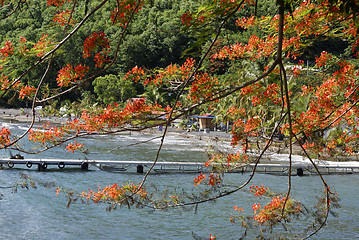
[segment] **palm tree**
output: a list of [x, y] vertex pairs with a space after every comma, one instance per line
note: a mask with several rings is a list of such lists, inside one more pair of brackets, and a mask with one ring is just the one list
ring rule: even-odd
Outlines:
[[139, 95], [139, 97], [142, 97], [146, 99], [146, 100], [152, 102], [150, 103], [164, 104], [164, 95], [167, 93], [163, 92], [161, 93], [158, 88], [150, 87], [152, 88], [148, 88], [143, 94]]

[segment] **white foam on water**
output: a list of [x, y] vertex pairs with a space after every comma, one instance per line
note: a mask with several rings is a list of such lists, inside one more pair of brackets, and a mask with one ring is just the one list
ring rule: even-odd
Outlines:
[[5, 123], [0, 124], [3, 125], [1, 126], [11, 130], [12, 129], [18, 129], [19, 127], [19, 125], [18, 124], [8, 123], [5, 122]]

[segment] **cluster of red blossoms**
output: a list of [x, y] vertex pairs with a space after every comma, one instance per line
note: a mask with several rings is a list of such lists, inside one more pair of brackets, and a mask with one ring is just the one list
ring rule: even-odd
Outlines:
[[100, 31], [101, 32], [96, 32], [89, 36], [84, 42], [83, 55], [84, 58], [90, 57], [92, 52], [96, 52], [94, 60], [95, 60], [96, 64], [97, 67], [101, 67], [104, 63], [109, 61], [107, 57], [108, 52], [110, 52], [110, 43], [109, 39], [105, 37], [105, 33]]
[[83, 192], [81, 196], [85, 199], [89, 199], [96, 203], [103, 202], [121, 203], [121, 200], [125, 200], [128, 196], [135, 195], [139, 196], [141, 199], [145, 199], [147, 197], [148, 193], [142, 188], [132, 183], [124, 184], [121, 186], [116, 183], [117, 184], [110, 185], [102, 189], [101, 188], [96, 192], [90, 190], [90, 188], [88, 193], [84, 192]]
[[144, 4], [144, 1], [140, 1], [138, 4], [138, 1], [132, 0], [124, 0], [119, 2], [118, 2], [117, 6], [118, 6], [111, 14], [111, 19], [113, 23], [118, 23], [122, 26], [125, 27], [129, 19], [129, 18], [133, 12], [133, 11], [138, 12]]
[[[284, 197], [276, 196], [272, 197], [271, 201], [267, 204], [262, 207], [261, 203], [256, 203], [251, 206], [254, 212], [254, 216], [253, 218], [258, 224], [263, 225], [269, 225], [277, 223], [282, 221], [282, 219], [289, 220], [291, 215], [296, 215], [300, 214], [301, 210], [301, 204], [293, 200], [289, 197], [288, 198]], [[264, 185], [258, 186], [252, 185], [254, 186], [249, 187], [251, 192], [256, 196], [261, 196], [268, 193], [268, 189], [262, 186]], [[234, 210], [241, 216], [239, 217], [243, 220], [246, 219], [242, 216], [243, 208], [239, 208], [235, 205]]]
[[11, 41], [10, 40], [6, 40], [4, 45], [5, 46], [1, 48], [0, 51], [1, 56], [2, 60], [6, 60], [7, 57], [12, 55], [14, 50], [14, 48]]
[[259, 186], [255, 186], [253, 183], [253, 186], [248, 187], [250, 188], [250, 192], [254, 194], [256, 196], [262, 196], [266, 193], [267, 193], [268, 188], [265, 188], [263, 185]]
[[84, 144], [80, 143], [77, 143], [75, 140], [74, 143], [71, 143], [66, 146], [66, 150], [68, 150], [70, 152], [74, 153], [75, 150], [83, 148]]
[[[275, 222], [279, 221], [282, 217], [286, 218], [290, 215], [295, 215], [299, 213], [301, 209], [301, 206], [297, 203], [296, 202], [291, 200], [289, 196], [287, 200], [286, 197], [280, 198], [282, 197], [273, 197], [271, 202], [266, 205], [262, 208], [260, 204], [254, 204], [252, 207], [254, 211], [254, 220], [258, 222], [259, 224], [263, 224], [271, 222]], [[284, 212], [282, 212], [283, 208], [284, 206]]]
[[[50, 6], [54, 6], [58, 7], [62, 6], [65, 2], [65, 0], [47, 0], [47, 5]], [[72, 0], [66, 0], [69, 2]]]
[[26, 97], [31, 95], [32, 94], [36, 92], [36, 88], [35, 88], [32, 86], [23, 86], [20, 91], [19, 94], [19, 98], [24, 99]]
[[[208, 184], [208, 185], [215, 186], [222, 183], [222, 181], [221, 177], [217, 174], [211, 173], [209, 177]], [[194, 179], [194, 186], [198, 186], [200, 183], [206, 179], [206, 175], [202, 173]]]
[[57, 79], [57, 85], [61, 87], [66, 86], [64, 87], [69, 86], [70, 83], [82, 78], [88, 70], [88, 67], [85, 66], [81, 64], [75, 67], [74, 67], [70, 64], [66, 64], [68, 65], [61, 69], [60, 68]]
[[103, 51], [109, 51], [110, 45], [109, 46], [110, 42], [105, 36], [105, 33], [101, 31], [100, 32], [96, 32], [91, 35], [88, 37], [86, 39], [84, 43], [83, 54], [84, 54], [83, 57], [86, 58], [91, 56], [91, 52], [97, 51], [100, 49]]
[[68, 23], [71, 25], [72, 25], [76, 22], [72, 19], [73, 18], [69, 19], [71, 15], [71, 10], [67, 9], [65, 10], [67, 11], [61, 11], [60, 9], [59, 13], [55, 14], [55, 16], [53, 20], [55, 22], [57, 22], [62, 26]]
[[130, 71], [126, 73], [124, 79], [128, 79], [133, 81], [136, 82], [140, 81], [145, 74], [144, 70], [140, 67], [137, 66], [133, 67]]
[[48, 39], [48, 35], [46, 34], [42, 34], [42, 36], [39, 41], [35, 44], [34, 49], [37, 50], [37, 55], [38, 57], [42, 57], [45, 53], [46, 49], [53, 43]]
[[10, 144], [10, 137], [11, 133], [9, 129], [4, 127], [3, 126], [0, 132], [0, 146], [3, 147]]

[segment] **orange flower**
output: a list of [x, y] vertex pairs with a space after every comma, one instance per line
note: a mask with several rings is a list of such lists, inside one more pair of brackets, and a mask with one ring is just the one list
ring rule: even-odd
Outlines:
[[60, 187], [56, 187], [56, 192], [55, 196], [57, 196], [60, 192], [62, 189]]
[[194, 186], [198, 186], [206, 177], [206, 175], [201, 172], [201, 174], [194, 179]]
[[235, 211], [242, 212], [244, 211], [243, 208], [238, 208], [236, 205], [234, 208]]

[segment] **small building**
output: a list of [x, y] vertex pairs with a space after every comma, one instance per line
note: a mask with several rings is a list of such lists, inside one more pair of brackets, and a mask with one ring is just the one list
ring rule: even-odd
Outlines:
[[202, 130], [206, 131], [213, 130], [215, 129], [216, 125], [213, 120], [216, 117], [210, 114], [204, 114], [200, 116], [189, 116], [189, 118], [193, 118], [198, 119], [199, 125], [199, 129]]
[[131, 99], [127, 99], [126, 102], [126, 103], [130, 103], [131, 101], [131, 103], [139, 101], [144, 101], [147, 99], [143, 98], [129, 98]]

